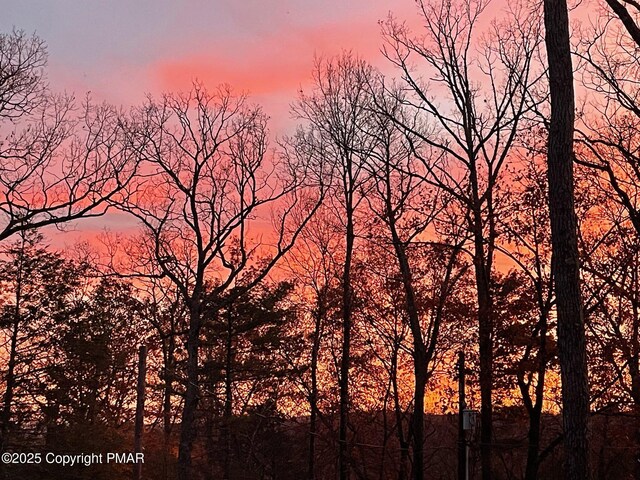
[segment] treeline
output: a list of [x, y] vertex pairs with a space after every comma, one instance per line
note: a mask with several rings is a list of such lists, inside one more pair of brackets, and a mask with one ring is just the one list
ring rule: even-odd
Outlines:
[[[3, 347], [0, 440], [3, 451], [116, 452], [132, 450], [139, 345], [148, 347], [143, 473], [150, 478], [207, 479], [456, 478], [458, 463], [456, 360], [464, 353], [467, 406], [479, 410], [479, 428], [468, 435], [473, 478], [571, 478], [589, 467], [597, 478], [636, 478], [640, 473], [640, 256], [640, 215], [638, 204], [638, 29], [631, 8], [611, 0], [595, 24], [576, 32], [573, 55], [579, 89], [573, 148], [574, 178], [558, 190], [574, 199], [579, 259], [560, 257], [551, 233], [547, 163], [552, 108], [542, 6], [512, 3], [492, 23], [489, 1], [467, 1], [418, 3], [419, 32], [391, 16], [382, 23], [382, 54], [397, 68], [397, 78], [386, 77], [352, 52], [316, 61], [310, 85], [301, 90], [290, 108], [299, 125], [293, 134], [271, 140], [267, 115], [244, 95], [195, 83], [189, 91], [153, 97], [127, 110], [51, 92], [45, 79], [46, 47], [41, 39], [16, 31], [0, 35], [0, 237], [4, 248], [0, 264], [0, 325]], [[58, 252], [46, 246], [44, 226], [66, 227], [71, 221], [115, 213], [137, 220], [138, 232], [103, 234], [99, 247], [84, 244]], [[43, 465], [2, 466], [6, 478], [127, 478], [131, 466], [66, 467]], [[554, 274], [580, 267], [582, 285], [578, 320], [564, 318]], [[580, 424], [582, 399], [592, 420], [590, 447]], [[589, 392], [580, 393], [580, 358], [588, 365]], [[555, 464], [565, 458], [569, 469], [564, 477]]]

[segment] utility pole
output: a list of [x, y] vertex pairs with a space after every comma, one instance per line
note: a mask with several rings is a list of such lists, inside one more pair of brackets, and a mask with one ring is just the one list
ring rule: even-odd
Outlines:
[[457, 365], [458, 369], [459, 405], [458, 432], [458, 480], [466, 480], [467, 476], [467, 447], [465, 435], [464, 420], [464, 416], [466, 408], [465, 393], [465, 359], [464, 352], [460, 351], [458, 355], [458, 361]]
[[134, 447], [134, 451], [136, 454], [136, 461], [133, 470], [133, 480], [142, 480], [142, 462], [138, 461], [138, 454], [142, 452], [142, 439], [144, 424], [144, 407], [145, 399], [146, 377], [146, 361], [147, 349], [146, 345], [141, 345], [139, 348], [138, 371], [137, 390], [137, 398], [135, 418]]

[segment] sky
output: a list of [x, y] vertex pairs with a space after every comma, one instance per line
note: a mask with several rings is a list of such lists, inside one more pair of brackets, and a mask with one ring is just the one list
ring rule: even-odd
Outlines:
[[94, 99], [126, 106], [140, 103], [146, 94], [187, 89], [196, 78], [211, 86], [229, 82], [236, 90], [248, 92], [253, 100], [263, 105], [277, 131], [283, 129], [289, 118], [289, 106], [297, 91], [309, 79], [315, 55], [333, 55], [349, 49], [383, 68], [388, 65], [379, 53], [381, 42], [378, 21], [384, 19], [392, 12], [400, 19], [416, 19], [414, 0], [338, 0], [322, 1], [300, 0], [89, 0], [1, 0], [0, 30], [6, 32], [15, 27], [40, 36], [48, 44], [49, 58], [48, 74], [52, 89], [71, 91], [81, 96], [90, 91]]
[[[300, 88], [309, 82], [315, 55], [331, 56], [350, 49], [383, 69], [389, 66], [379, 53], [381, 42], [379, 22], [392, 12], [400, 18], [416, 18], [414, 0], [333, 0], [321, 2], [306, 0], [0, 0], [0, 31], [9, 32], [14, 28], [37, 34], [48, 45], [47, 75], [52, 91], [74, 92], [79, 99], [89, 92], [94, 101], [104, 101], [127, 108], [142, 102], [146, 94], [158, 95], [162, 92], [188, 90], [195, 78], [211, 88], [226, 82], [238, 91], [248, 93], [252, 101], [260, 104], [271, 118], [270, 129], [275, 136], [290, 133], [296, 124], [288, 111]], [[72, 230], [62, 234], [51, 228], [46, 233], [56, 247], [91, 238], [103, 230], [130, 230], [136, 227], [133, 218], [113, 213], [101, 218], [74, 222]]]
[[[291, 133], [295, 125], [288, 111], [300, 88], [309, 85], [315, 56], [332, 56], [349, 49], [386, 73], [393, 73], [392, 65], [379, 53], [382, 42], [379, 23], [391, 14], [418, 30], [420, 26], [415, 0], [118, 0], [0, 0], [0, 31], [8, 32], [15, 28], [36, 34], [47, 43], [49, 58], [47, 71], [51, 90], [72, 92], [81, 98], [89, 92], [93, 100], [109, 102], [126, 108], [141, 103], [147, 93], [156, 95], [162, 92], [188, 90], [195, 78], [212, 88], [222, 83], [229, 83], [239, 92], [245, 92], [271, 116], [270, 127], [273, 136]], [[95, 231], [103, 228], [132, 227], [125, 218], [108, 216], [98, 221], [89, 219], [81, 228]], [[487, 15], [491, 17], [505, 4], [504, 0], [494, 0]]]

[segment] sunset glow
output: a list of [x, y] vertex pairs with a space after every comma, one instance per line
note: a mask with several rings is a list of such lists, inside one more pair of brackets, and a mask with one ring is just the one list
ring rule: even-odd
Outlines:
[[592, 479], [640, 478], [640, 22], [640, 3], [624, 0], [543, 0], [357, 0], [137, 1], [0, 0], [0, 375], [0, 478], [10, 480], [259, 480]]

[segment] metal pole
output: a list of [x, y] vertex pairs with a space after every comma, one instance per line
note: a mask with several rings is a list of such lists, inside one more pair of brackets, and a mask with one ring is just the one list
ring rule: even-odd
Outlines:
[[466, 443], [464, 424], [464, 412], [466, 408], [465, 393], [465, 361], [464, 352], [460, 350], [458, 357], [458, 369], [459, 405], [458, 432], [458, 480], [468, 480], [468, 447]]
[[469, 458], [470, 448], [467, 442], [465, 445], [465, 480], [469, 480]]

